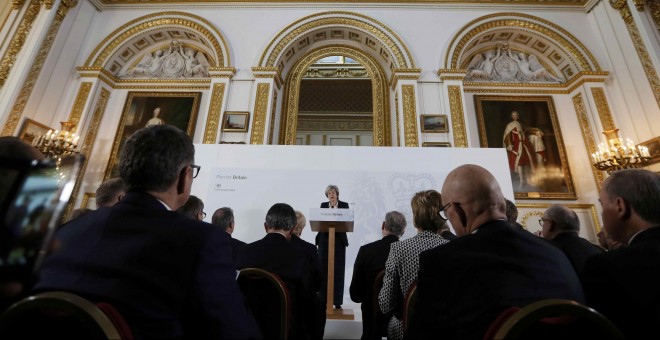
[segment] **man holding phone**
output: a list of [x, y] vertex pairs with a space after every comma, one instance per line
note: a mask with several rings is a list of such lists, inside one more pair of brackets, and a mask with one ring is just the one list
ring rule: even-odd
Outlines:
[[210, 224], [191, 219], [174, 212], [188, 200], [193, 179], [201, 168], [194, 164], [194, 147], [189, 137], [178, 128], [168, 125], [155, 125], [138, 130], [125, 143], [120, 158], [120, 175], [127, 185], [127, 192], [120, 202], [109, 208], [97, 210], [72, 221], [58, 231], [56, 238], [60, 243], [59, 249], [48, 257], [43, 265], [35, 291], [66, 290], [94, 301], [104, 301], [113, 304], [127, 321], [137, 338], [216, 338], [239, 339], [259, 337], [258, 330], [246, 307], [235, 279], [236, 275], [231, 258], [231, 241], [228, 234]]

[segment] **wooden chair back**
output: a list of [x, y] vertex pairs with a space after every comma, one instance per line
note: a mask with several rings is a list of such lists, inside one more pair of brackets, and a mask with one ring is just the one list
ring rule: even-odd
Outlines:
[[291, 320], [291, 299], [287, 288], [285, 284], [278, 275], [259, 268], [245, 268], [240, 271], [237, 282], [259, 326], [264, 339], [288, 339], [290, 334]]
[[[30, 296], [16, 303], [6, 310], [0, 317], [0, 333], [5, 338], [74, 338], [97, 339], [133, 339], [133, 334], [124, 319], [115, 308], [106, 303], [101, 308], [90, 301], [72, 293], [57, 291], [51, 291]], [[104, 310], [112, 311], [112, 315], [108, 316]]]
[[499, 320], [501, 325], [491, 339], [525, 339], [530, 338], [543, 339], [580, 338], [615, 339], [624, 339], [623, 335], [611, 321], [595, 310], [572, 300], [560, 299], [545, 299], [527, 305], [516, 311], [511, 308], [503, 312], [511, 315], [503, 321]]
[[415, 281], [409, 288], [404, 297], [403, 314], [403, 326], [404, 334], [407, 329], [408, 325], [409, 325], [416, 301], [417, 289], [417, 282]]

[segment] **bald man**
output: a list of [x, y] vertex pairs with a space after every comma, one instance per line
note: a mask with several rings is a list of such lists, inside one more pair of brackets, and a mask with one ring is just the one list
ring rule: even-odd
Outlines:
[[443, 217], [450, 221], [458, 237], [456, 240], [421, 253], [416, 306], [405, 339], [431, 339], [441, 335], [443, 339], [481, 339], [489, 326], [501, 312], [511, 306], [522, 306], [541, 299], [552, 298], [569, 299], [584, 303], [583, 292], [576, 273], [565, 255], [554, 246], [532, 234], [510, 226], [506, 219], [506, 205], [499, 184], [490, 172], [476, 165], [463, 165], [449, 173], [442, 188]]

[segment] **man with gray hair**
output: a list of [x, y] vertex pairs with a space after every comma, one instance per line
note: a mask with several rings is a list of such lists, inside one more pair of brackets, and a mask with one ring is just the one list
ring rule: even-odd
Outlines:
[[231, 236], [232, 256], [233, 261], [236, 267], [237, 266], [238, 256], [246, 243], [235, 238], [232, 235], [235, 228], [235, 222], [233, 210], [229, 207], [221, 207], [214, 212], [211, 223], [219, 227]]
[[238, 339], [260, 337], [236, 281], [236, 272], [230, 257], [230, 236], [208, 223], [191, 219], [173, 211], [187, 203], [193, 181], [201, 167], [194, 164], [194, 145], [185, 132], [171, 125], [158, 125], [138, 130], [127, 139], [121, 152], [119, 168], [121, 178], [127, 183], [128, 193], [113, 207], [96, 210], [70, 222], [55, 235], [60, 247], [47, 258], [40, 272], [40, 280], [35, 287], [36, 291], [65, 290], [95, 301], [106, 301], [112, 303], [126, 320], [136, 338], [209, 338]]
[[[259, 268], [278, 275], [285, 283], [294, 302], [292, 306], [292, 318], [299, 321], [293, 323], [289, 337], [295, 339], [306, 339], [314, 336], [316, 324], [308, 318], [313, 315], [318, 315], [316, 308], [316, 295], [320, 288], [322, 274], [312, 257], [305, 251], [292, 245], [290, 241], [296, 222], [295, 210], [290, 205], [283, 203], [276, 203], [267, 212], [264, 225], [266, 236], [262, 239], [246, 245], [239, 254], [237, 269], [250, 268]], [[253, 311], [257, 319], [271, 321], [272, 315], [264, 315], [259, 311]], [[279, 337], [279, 334], [267, 334], [262, 327], [263, 336], [267, 339]]]
[[353, 275], [350, 287], [350, 292], [351, 300], [361, 304], [363, 323], [363, 328], [362, 339], [380, 339], [383, 335], [387, 336], [387, 323], [390, 317], [383, 317], [378, 320], [373, 320], [374, 311], [373, 290], [375, 279], [381, 271], [385, 269], [385, 265], [390, 251], [390, 244], [397, 242], [405, 230], [407, 223], [404, 215], [396, 211], [390, 211], [386, 215], [381, 227], [382, 239], [373, 242], [360, 247], [355, 261]]
[[639, 169], [617, 170], [603, 182], [598, 199], [602, 206], [602, 216], [604, 228], [613, 239], [622, 243], [625, 247], [592, 257], [586, 262], [582, 278], [588, 305], [603, 314], [616, 324], [627, 339], [639, 339], [653, 337], [649, 334], [657, 334], [657, 326], [660, 322], [660, 254], [660, 175], [651, 171]]
[[126, 192], [126, 186], [124, 181], [120, 178], [112, 178], [101, 183], [97, 189], [95, 193], [95, 200], [97, 209], [103, 207], [110, 207], [119, 202]]
[[575, 269], [576, 273], [581, 274], [587, 259], [592, 256], [603, 253], [603, 249], [583, 238], [579, 237], [580, 222], [578, 216], [573, 210], [561, 205], [555, 204], [547, 209], [539, 220], [542, 227], [541, 236], [545, 239], [549, 240], [564, 252]]

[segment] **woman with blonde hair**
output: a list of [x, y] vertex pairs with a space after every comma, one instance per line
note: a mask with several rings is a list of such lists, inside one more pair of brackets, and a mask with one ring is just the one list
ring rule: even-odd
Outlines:
[[393, 313], [388, 326], [388, 339], [403, 339], [402, 309], [404, 296], [417, 278], [419, 267], [419, 254], [424, 251], [449, 242], [437, 232], [446, 226], [446, 221], [439, 216], [439, 212], [442, 206], [441, 194], [434, 190], [427, 190], [416, 193], [411, 201], [413, 213], [413, 223], [418, 232], [414, 237], [398, 242], [392, 243], [386, 264], [383, 285], [378, 298], [381, 311], [386, 315]]

